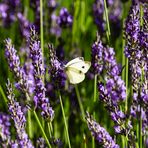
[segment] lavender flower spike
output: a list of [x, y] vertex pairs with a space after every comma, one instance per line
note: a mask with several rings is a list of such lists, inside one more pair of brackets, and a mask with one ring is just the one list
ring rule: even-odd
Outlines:
[[11, 118], [13, 119], [15, 127], [17, 132], [19, 147], [22, 148], [34, 148], [34, 147], [29, 139], [27, 134], [25, 130], [26, 120], [24, 113], [22, 110], [22, 108], [19, 103], [15, 101], [15, 95], [14, 97], [12, 86], [9, 80], [8, 79], [7, 90], [7, 95], [9, 102], [8, 106]]
[[144, 135], [145, 134], [147, 130], [148, 126], [148, 117], [147, 113], [148, 107], [148, 91], [147, 93], [148, 87], [147, 81], [148, 79], [148, 69], [147, 71], [148, 65], [148, 56], [147, 52], [148, 46], [147, 42], [148, 36], [147, 14], [147, 7], [143, 6], [144, 9], [143, 24], [144, 25], [140, 26], [140, 6], [137, 2], [137, 4], [133, 4], [131, 8], [130, 13], [126, 21], [125, 28], [125, 32], [126, 40], [127, 44], [125, 48], [125, 53], [129, 61], [130, 69], [130, 70], [132, 74], [131, 78], [132, 78], [133, 97], [132, 104], [130, 110], [132, 116], [138, 120], [140, 119], [141, 116], [143, 125], [142, 129]]
[[11, 139], [10, 134], [10, 124], [11, 126], [10, 120], [10, 116], [3, 113], [0, 113], [0, 142], [2, 146], [3, 144], [3, 147], [8, 147], [8, 143], [10, 142], [10, 137]]
[[66, 76], [64, 72], [64, 69], [61, 62], [59, 62], [58, 57], [57, 58], [55, 50], [53, 46], [54, 45], [49, 44], [50, 60], [51, 70], [50, 68], [49, 72], [51, 76], [52, 80], [54, 83], [53, 83], [56, 89], [58, 86], [58, 89], [62, 89], [65, 85]]
[[54, 116], [54, 112], [51, 106], [50, 107], [49, 99], [45, 97], [46, 88], [45, 88], [43, 80], [44, 72], [45, 70], [43, 66], [43, 58], [41, 53], [40, 42], [38, 40], [38, 36], [36, 32], [34, 26], [32, 29], [31, 27], [30, 40], [30, 56], [32, 60], [32, 64], [34, 68], [34, 72], [33, 72], [35, 83], [35, 94], [34, 98], [35, 106], [40, 109], [42, 110], [41, 114], [44, 118], [49, 120], [53, 120]]
[[93, 9], [94, 21], [96, 24], [98, 28], [100, 34], [102, 34], [105, 30], [105, 21], [103, 17], [104, 9], [104, 1], [102, 0], [95, 0], [95, 1], [93, 5]]
[[71, 16], [66, 8], [62, 8], [60, 11], [60, 14], [58, 18], [57, 22], [59, 26], [64, 28], [65, 27], [71, 27], [73, 22], [73, 20], [72, 16]]
[[86, 114], [86, 118], [88, 126], [88, 127], [92, 134], [99, 143], [104, 148], [119, 148], [119, 144], [118, 146], [106, 130], [102, 127], [95, 121], [94, 121], [90, 115], [89, 114], [89, 113]]
[[11, 70], [14, 74], [18, 82], [18, 88], [22, 89], [24, 92], [28, 92], [29, 89], [28, 88], [27, 78], [26, 75], [23, 70], [21, 66], [20, 65], [20, 60], [18, 54], [17, 56], [17, 52], [12, 44], [12, 43], [11, 39], [6, 39], [5, 42], [5, 47], [6, 45], [5, 51], [5, 55], [8, 61], [9, 66]]

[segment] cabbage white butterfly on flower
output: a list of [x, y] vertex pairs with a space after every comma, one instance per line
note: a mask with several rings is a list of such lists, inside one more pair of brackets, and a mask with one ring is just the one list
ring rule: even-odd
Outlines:
[[91, 62], [87, 61], [86, 60], [85, 62], [83, 57], [78, 57], [74, 59], [69, 62], [65, 65], [66, 73], [70, 82], [70, 83], [75, 84], [77, 84], [81, 82], [85, 79], [85, 74], [89, 69], [91, 65]]

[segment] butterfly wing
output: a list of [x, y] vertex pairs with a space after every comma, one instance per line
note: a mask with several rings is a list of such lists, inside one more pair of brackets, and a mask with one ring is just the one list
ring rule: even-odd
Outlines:
[[86, 73], [90, 67], [91, 65], [91, 63], [87, 61], [80, 61], [76, 63], [70, 65], [69, 67], [72, 68], [76, 69], [84, 73]]
[[85, 60], [84, 59], [83, 57], [78, 57], [74, 59], [67, 63], [65, 66], [66, 67], [70, 66], [76, 63], [78, 63]]
[[91, 62], [85, 61], [84, 61], [83, 57], [79, 57], [77, 58], [76, 58], [72, 60], [65, 65], [66, 69], [68, 67], [74, 68], [72, 69], [76, 69], [84, 73], [86, 73], [90, 67], [91, 66]]
[[85, 79], [85, 74], [77, 69], [69, 67], [68, 67], [66, 71], [66, 73], [71, 84], [77, 84], [81, 82]]

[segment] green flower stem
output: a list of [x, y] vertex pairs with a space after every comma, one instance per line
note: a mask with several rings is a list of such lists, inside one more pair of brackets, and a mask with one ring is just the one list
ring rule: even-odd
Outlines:
[[[140, 114], [139, 127], [139, 148], [142, 148], [143, 146], [143, 142], [142, 129], [142, 108], [140, 103]], [[144, 69], [143, 67], [141, 70], [142, 71], [141, 78], [141, 87], [144, 82], [146, 80], [144, 79], [145, 77]], [[142, 88], [140, 88], [140, 93], [142, 90]]]
[[25, 9], [24, 14], [27, 19], [28, 17], [29, 5], [30, 1], [31, 0], [25, 0], [24, 3]]
[[125, 137], [123, 136], [121, 136], [122, 144], [122, 148], [125, 148]]
[[68, 142], [69, 148], [71, 148], [70, 140], [69, 135], [67, 124], [65, 114], [63, 105], [61, 95], [59, 90], [58, 93], [60, 101], [61, 109], [62, 109], [62, 113], [64, 121], [66, 133], [66, 135]]
[[32, 139], [33, 137], [32, 127], [31, 116], [31, 112], [32, 111], [28, 110], [28, 117], [27, 115], [28, 121], [27, 119], [28, 125], [28, 133], [30, 138]]
[[[43, 48], [44, 43], [43, 32], [43, 0], [40, 0], [40, 33], [41, 43], [42, 55], [44, 52], [44, 46]], [[43, 55], [43, 57], [44, 57], [44, 56]]]
[[94, 99], [93, 97], [94, 101], [93, 99], [94, 103], [96, 102], [97, 90], [96, 92], [97, 88], [97, 74], [95, 74], [94, 81]]
[[39, 126], [45, 139], [47, 144], [49, 148], [51, 148], [51, 146], [45, 132], [44, 131], [44, 130], [38, 117], [35, 111], [33, 111], [34, 115]]
[[83, 133], [84, 144], [84, 148], [87, 148], [86, 137], [85, 133], [84, 135]]
[[[94, 81], [94, 95], [93, 102], [95, 103], [96, 102], [97, 90], [97, 74], [95, 74]], [[95, 148], [95, 140], [93, 135], [92, 138], [92, 148]], [[93, 113], [93, 117], [95, 118], [95, 110]]]
[[[43, 61], [42, 59], [43, 67], [44, 69], [44, 40], [43, 27], [43, 0], [40, 0], [40, 32], [41, 46], [42, 53]], [[44, 75], [42, 79], [43, 81], [44, 83]]]
[[[125, 112], [127, 112], [128, 108], [128, 58], [126, 58], [126, 65], [125, 63], [126, 68], [125, 72], [126, 72], [125, 78], [126, 82], [126, 93], [125, 106]], [[126, 137], [123, 141], [126, 141], [124, 142], [125, 146], [123, 147], [127, 147], [128, 145], [128, 141]]]
[[104, 0], [104, 5], [105, 11], [105, 15], [107, 26], [107, 31], [106, 32], [109, 45], [110, 43], [110, 34], [111, 36], [110, 29], [109, 20], [108, 15], [108, 11], [107, 7], [106, 0]]
[[48, 131], [51, 139], [51, 137], [52, 137], [50, 125], [48, 122], [47, 126], [48, 124]]
[[[137, 139], [139, 137], [138, 133], [139, 135], [139, 124], [137, 122], [136, 129], [136, 133]], [[136, 142], [136, 148], [139, 148], [139, 142], [140, 141]]]
[[126, 58], [126, 94], [125, 107], [125, 111], [127, 111], [128, 107], [128, 58]]
[[[95, 148], [95, 139], [93, 135], [92, 136], [92, 148]], [[95, 112], [93, 112], [93, 116], [95, 120]]]
[[7, 107], [7, 102], [8, 102], [5, 94], [1, 85], [0, 86], [0, 91], [5, 104]]
[[50, 137], [51, 138], [53, 134], [53, 131], [52, 124], [53, 123], [49, 122], [48, 122], [47, 126], [48, 124], [48, 129]]
[[143, 6], [144, 5], [140, 4], [140, 26], [143, 26], [143, 17], [144, 13], [143, 10]]
[[[124, 31], [122, 31], [122, 65], [123, 69], [122, 74], [122, 78], [126, 83], [126, 78], [125, 80], [126, 77], [125, 76], [126, 72], [124, 67], [126, 63], [126, 59], [124, 54], [125, 42], [124, 35]], [[123, 26], [122, 24], [123, 27], [121, 28], [124, 28], [124, 19], [122, 22]]]
[[143, 148], [143, 144], [142, 131], [142, 116], [141, 107], [140, 110], [140, 114], [139, 127], [139, 148]]
[[[28, 110], [27, 118], [28, 126], [28, 133], [30, 138], [33, 138], [32, 126], [31, 115], [31, 110]], [[27, 93], [26, 92], [26, 97], [28, 102], [30, 102], [31, 99], [30, 98], [29, 94]]]
[[[125, 3], [123, 3], [122, 16], [122, 68], [123, 66], [122, 74], [122, 81], [123, 79], [126, 84], [126, 96], [125, 105], [125, 109], [124, 107], [125, 112], [127, 112], [128, 106], [127, 102], [128, 104], [128, 59], [126, 59], [124, 52], [125, 45], [124, 32], [126, 13], [127, 12]], [[125, 138], [125, 136], [121, 136], [122, 146], [122, 148], [124, 148], [128, 146], [128, 139], [127, 135]], [[121, 108], [123, 107], [121, 106], [120, 106]]]
[[84, 122], [85, 120], [85, 115], [83, 105], [81, 100], [80, 95], [78, 88], [78, 87], [79, 86], [75, 85], [75, 89], [78, 101], [82, 115], [82, 118]]

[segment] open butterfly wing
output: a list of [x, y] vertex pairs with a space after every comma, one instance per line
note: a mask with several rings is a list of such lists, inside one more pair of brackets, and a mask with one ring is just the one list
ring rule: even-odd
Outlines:
[[87, 61], [80, 61], [76, 63], [70, 65], [69, 67], [72, 68], [76, 69], [82, 72], [82, 73], [86, 73], [90, 67], [91, 65], [91, 63]]
[[70, 68], [76, 69], [84, 73], [86, 73], [90, 67], [91, 66], [91, 62], [85, 61], [84, 61], [83, 57], [80, 57], [76, 58], [67, 63], [65, 66], [67, 68], [72, 67]]
[[77, 84], [81, 82], [85, 79], [85, 77], [84, 73], [83, 73], [80, 71], [74, 68], [68, 67], [68, 70], [67, 68], [66, 73], [70, 82], [70, 83], [75, 84]]
[[70, 66], [76, 63], [78, 63], [85, 60], [84, 59], [83, 57], [78, 57], [74, 59], [67, 63], [65, 66], [66, 67]]

